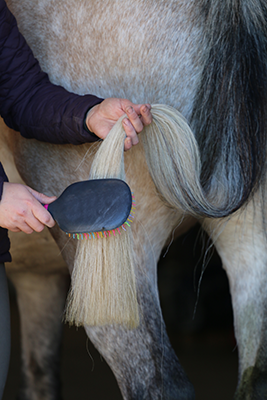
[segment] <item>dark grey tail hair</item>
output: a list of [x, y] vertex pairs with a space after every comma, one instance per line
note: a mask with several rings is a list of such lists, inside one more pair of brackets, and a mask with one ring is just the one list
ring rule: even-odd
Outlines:
[[202, 0], [202, 16], [204, 16], [206, 38], [208, 45], [203, 60], [203, 69], [201, 83], [195, 100], [191, 123], [199, 145], [202, 165], [201, 176], [201, 183], [208, 196], [216, 197], [223, 187], [225, 199], [225, 215], [229, 214], [243, 205], [258, 187], [264, 178], [266, 166], [266, 123], [267, 89], [267, 10], [266, 0]]

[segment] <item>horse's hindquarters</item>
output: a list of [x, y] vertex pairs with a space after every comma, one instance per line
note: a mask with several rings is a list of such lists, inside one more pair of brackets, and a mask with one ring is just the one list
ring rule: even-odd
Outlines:
[[62, 2], [42, 0], [32, 6], [32, 2], [28, 0], [21, 1], [11, 0], [9, 4], [17, 18], [20, 30], [25, 36], [44, 70], [48, 72], [52, 81], [80, 94], [90, 93], [103, 97], [118, 97], [127, 98], [138, 103], [147, 102], [173, 105], [183, 113], [186, 117], [190, 116], [194, 94], [199, 76], [199, 54], [204, 45], [202, 38], [203, 32], [194, 22], [199, 12], [194, 2], [180, 1], [159, 2], [154, 0], [124, 1], [113, 0], [102, 2], [96, 1], [81, 1], [69, 0]]

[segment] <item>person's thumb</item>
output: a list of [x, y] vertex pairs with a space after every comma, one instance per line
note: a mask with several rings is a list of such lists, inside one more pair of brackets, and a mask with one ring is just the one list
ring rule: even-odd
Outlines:
[[26, 188], [29, 190], [29, 191], [40, 203], [45, 204], [49, 204], [56, 200], [58, 198], [55, 196], [46, 196], [45, 194], [41, 193], [40, 193], [29, 187]]

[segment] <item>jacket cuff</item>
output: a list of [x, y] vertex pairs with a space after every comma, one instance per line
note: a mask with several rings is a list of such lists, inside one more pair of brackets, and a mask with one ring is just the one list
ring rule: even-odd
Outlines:
[[1, 201], [3, 190], [3, 184], [4, 182], [8, 182], [8, 179], [3, 167], [1, 163], [0, 164], [0, 199]]
[[96, 105], [101, 103], [104, 99], [100, 99], [102, 100], [98, 103], [90, 107], [86, 112], [84, 117], [83, 126], [84, 130], [88, 133], [89, 133], [92, 138], [92, 141], [101, 141], [104, 139], [99, 138], [95, 133], [89, 130], [86, 123], [86, 119], [87, 115], [92, 108]]
[[83, 127], [86, 132], [90, 134], [93, 140], [91, 141], [103, 140], [101, 139], [94, 133], [89, 130], [86, 123], [86, 119], [87, 115], [91, 108], [88, 110], [87, 111], [85, 115], [83, 123]]

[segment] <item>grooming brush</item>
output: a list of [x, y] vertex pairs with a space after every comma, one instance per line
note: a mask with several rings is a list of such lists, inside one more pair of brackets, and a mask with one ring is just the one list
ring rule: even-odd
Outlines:
[[120, 227], [125, 230], [132, 220], [135, 208], [135, 202], [134, 197], [127, 183], [121, 179], [99, 179], [76, 182], [67, 187], [60, 196], [56, 200], [45, 207], [51, 214], [61, 229], [67, 233], [71, 237], [79, 239], [88, 238], [90, 239], [108, 237], [117, 233], [121, 234]]

